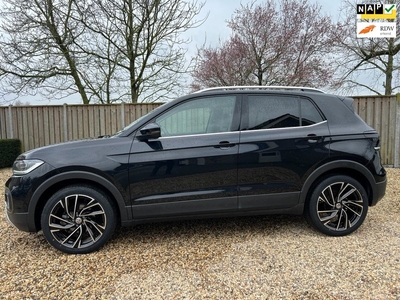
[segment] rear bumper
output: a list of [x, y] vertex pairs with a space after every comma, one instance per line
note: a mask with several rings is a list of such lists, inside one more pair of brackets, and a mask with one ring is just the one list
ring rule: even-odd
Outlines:
[[373, 199], [371, 201], [370, 206], [373, 206], [377, 204], [379, 200], [380, 200], [384, 197], [386, 190], [387, 183], [387, 179], [385, 177], [385, 180], [381, 182], [376, 183], [376, 185], [374, 191]]

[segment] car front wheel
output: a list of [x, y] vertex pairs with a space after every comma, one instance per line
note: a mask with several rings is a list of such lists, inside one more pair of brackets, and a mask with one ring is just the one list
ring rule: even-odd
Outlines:
[[307, 204], [306, 211], [307, 218], [311, 224], [324, 234], [335, 236], [343, 236], [351, 233], [361, 226], [367, 214], [368, 208], [368, 196], [363, 186], [356, 180], [348, 176], [340, 175], [335, 175], [320, 182], [313, 191]]
[[41, 217], [41, 224], [44, 236], [49, 243], [56, 248], [66, 253], [77, 254], [89, 253], [98, 249], [107, 242], [113, 233], [116, 227], [116, 215], [115, 210], [109, 199], [98, 191], [89, 186], [77, 186], [69, 186], [60, 190], [53, 195], [44, 206]]

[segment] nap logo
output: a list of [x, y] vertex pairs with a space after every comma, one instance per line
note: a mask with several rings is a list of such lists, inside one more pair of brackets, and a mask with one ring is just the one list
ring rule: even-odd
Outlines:
[[392, 22], [374, 22], [370, 23], [364, 22], [361, 22], [357, 23], [357, 38], [395, 38], [396, 36], [396, 23]]
[[360, 19], [396, 19], [397, 12], [395, 4], [388, 4], [377, 3], [373, 4], [357, 4], [357, 17]]

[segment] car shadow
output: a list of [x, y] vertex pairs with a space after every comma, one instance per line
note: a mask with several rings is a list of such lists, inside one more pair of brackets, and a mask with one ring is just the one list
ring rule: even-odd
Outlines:
[[303, 234], [308, 235], [317, 233], [308, 223], [303, 216], [283, 215], [270, 215], [266, 216], [236, 217], [227, 218], [207, 219], [196, 220], [174, 221], [146, 224], [142, 224], [131, 227], [123, 227], [118, 229], [109, 243], [136, 243], [166, 242], [178, 239], [186, 240], [190, 238], [205, 238], [230, 239], [234, 240], [249, 236], [262, 235], [271, 237], [286, 234], [296, 235]]

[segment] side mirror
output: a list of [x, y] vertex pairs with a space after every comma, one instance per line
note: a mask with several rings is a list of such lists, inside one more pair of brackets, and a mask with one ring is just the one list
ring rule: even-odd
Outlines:
[[141, 129], [140, 130], [140, 135], [138, 135], [136, 136], [139, 141], [145, 141], [151, 139], [156, 139], [160, 137], [161, 135], [161, 129], [159, 125], [155, 123], [152, 123], [148, 124]]

